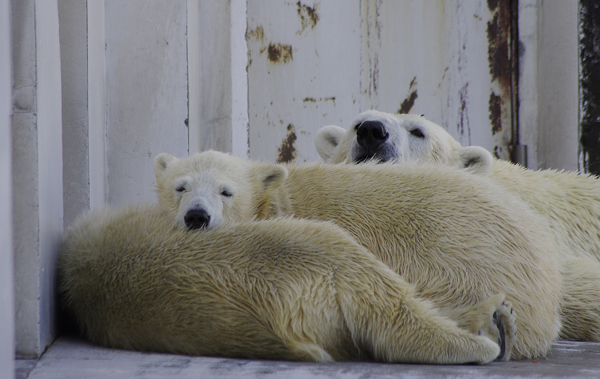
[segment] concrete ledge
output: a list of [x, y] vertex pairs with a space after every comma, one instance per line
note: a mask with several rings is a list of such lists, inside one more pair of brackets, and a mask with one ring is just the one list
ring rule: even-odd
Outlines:
[[432, 365], [390, 364], [346, 362], [326, 364], [202, 357], [193, 357], [167, 354], [145, 353], [110, 349], [94, 346], [83, 340], [70, 337], [60, 337], [37, 362], [17, 360], [17, 379], [100, 378], [153, 378], [308, 378], [312, 379], [329, 378], [359, 378], [363, 379], [376, 378], [478, 378], [482, 377], [495, 378], [600, 378], [600, 343], [560, 341], [556, 343], [546, 359], [511, 362], [496, 362], [485, 366], [471, 365], [440, 366]]

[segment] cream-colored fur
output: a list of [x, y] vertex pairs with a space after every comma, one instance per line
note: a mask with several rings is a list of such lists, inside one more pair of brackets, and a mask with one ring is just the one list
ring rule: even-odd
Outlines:
[[[210, 151], [180, 160], [165, 154], [156, 157], [157, 190], [161, 199], [174, 196], [174, 189], [167, 184], [176, 182], [178, 177], [191, 177], [191, 189], [212, 183], [219, 189], [221, 176], [237, 178], [238, 188], [257, 188], [249, 178], [270, 178], [269, 189], [263, 191], [250, 202], [244, 197], [236, 198], [236, 192], [222, 204], [228, 222], [232, 214], [227, 208], [235, 206], [253, 210], [256, 217], [267, 218], [287, 214], [303, 218], [332, 221], [349, 232], [353, 237], [404, 279], [415, 286], [419, 296], [429, 300], [447, 316], [467, 314], [456, 309], [471, 307], [498, 293], [505, 293], [517, 313], [518, 336], [512, 354], [513, 358], [535, 357], [545, 354], [558, 334], [560, 323], [558, 312], [561, 286], [553, 238], [543, 226], [543, 220], [518, 199], [491, 185], [487, 179], [437, 165], [424, 167], [420, 165], [325, 165], [287, 166], [255, 164], [226, 154]], [[174, 204], [163, 204], [173, 218], [179, 217]], [[249, 212], [238, 212], [232, 220], [245, 220]], [[232, 171], [225, 174], [218, 169], [226, 164]], [[209, 223], [202, 226], [211, 230], [214, 226]]]
[[[199, 355], [300, 360], [324, 362], [335, 360], [368, 359], [389, 362], [449, 363], [490, 362], [501, 352], [496, 342], [459, 328], [452, 320], [437, 315], [430, 303], [415, 297], [415, 289], [333, 223], [286, 218], [230, 224], [224, 222], [220, 227], [201, 231], [188, 231], [178, 227], [171, 216], [154, 205], [111, 210], [96, 211], [82, 216], [65, 234], [58, 265], [59, 293], [62, 305], [76, 318], [84, 334], [94, 343], [117, 348]], [[486, 318], [503, 300], [503, 296], [496, 296], [485, 302], [488, 308], [479, 310]]]
[[[335, 126], [324, 127], [318, 134], [315, 142], [323, 159], [331, 163], [351, 163], [361, 145], [357, 141], [356, 127], [367, 121], [380, 122], [389, 134], [388, 140], [370, 153], [378, 160], [382, 151], [384, 160], [396, 162], [424, 162], [445, 164], [477, 174], [484, 175], [522, 199], [546, 219], [557, 242], [557, 250], [565, 287], [565, 303], [563, 307], [564, 325], [560, 337], [579, 340], [600, 341], [600, 243], [600, 181], [594, 177], [570, 172], [547, 170], [536, 171], [493, 158], [488, 151], [480, 147], [463, 147], [441, 127], [418, 115], [396, 115], [373, 111], [366, 111], [357, 116], [348, 130]], [[409, 133], [418, 127], [424, 138], [416, 138]]]

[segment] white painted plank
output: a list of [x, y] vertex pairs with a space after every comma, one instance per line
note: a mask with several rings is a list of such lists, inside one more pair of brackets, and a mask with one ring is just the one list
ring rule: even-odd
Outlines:
[[248, 55], [248, 50], [246, 41], [247, 19], [247, 0], [232, 0], [230, 4], [231, 27], [230, 31], [231, 45], [231, 91], [232, 95], [231, 100], [231, 151], [233, 155], [244, 157], [248, 157], [248, 129], [249, 125], [248, 106], [248, 77], [247, 73]]
[[250, 157], [271, 162], [293, 159], [300, 162], [318, 160], [314, 142], [314, 135], [321, 126], [328, 124], [344, 124], [361, 111], [360, 79], [361, 75], [361, 30], [359, 1], [291, 2], [250, 0], [248, 4], [249, 94], [249, 128]]
[[13, 59], [14, 75], [12, 157], [13, 167], [13, 192], [13, 228], [14, 236], [16, 349], [19, 356], [38, 357], [55, 337], [54, 325], [54, 261], [63, 225], [61, 87], [58, 11], [57, 1], [40, 2], [32, 0], [12, 3], [13, 29]]
[[537, 141], [538, 147], [537, 168], [564, 168], [570, 170], [578, 170], [578, 152], [579, 144], [578, 125], [579, 109], [578, 105], [579, 95], [578, 77], [579, 73], [578, 26], [578, 2], [574, 0], [541, 2], [539, 8], [538, 26], [541, 36], [538, 47], [538, 69], [537, 73], [538, 110]]
[[187, 53], [188, 75], [188, 154], [191, 155], [201, 151], [201, 115], [202, 93], [201, 49], [202, 37], [200, 34], [200, 0], [187, 0]]
[[0, 295], [0, 326], [0, 378], [14, 378], [15, 366], [14, 362], [15, 342], [14, 314], [13, 251], [13, 231], [12, 224], [13, 220], [12, 197], [12, 137], [11, 129], [12, 97], [11, 62], [12, 56], [10, 35], [11, 37], [10, 0], [0, 0], [0, 179], [0, 236]]
[[520, 104], [519, 115], [519, 134], [520, 143], [527, 146], [528, 152], [528, 167], [532, 169], [539, 169], [538, 160], [538, 146], [537, 142], [538, 128], [538, 80], [542, 79], [538, 77], [538, 40], [540, 36], [538, 32], [538, 22], [539, 6], [540, 2], [536, 0], [520, 0], [518, 9], [519, 17], [518, 25], [519, 33], [519, 39], [521, 46], [522, 53], [519, 59], [520, 72], [519, 73], [519, 83], [518, 87]]
[[63, 179], [64, 224], [67, 228], [79, 214], [90, 208], [89, 168], [88, 89], [88, 62], [87, 58], [88, 42], [87, 3], [77, 0], [59, 0], [60, 34], [61, 56], [63, 139], [63, 154], [64, 158]]
[[188, 152], [188, 130], [185, 122], [188, 117], [187, 67], [186, 52], [186, 0], [164, 2], [139, 0], [133, 1], [105, 0], [106, 73], [107, 118], [106, 122], [108, 182], [107, 199], [109, 204], [116, 205], [155, 199], [154, 188], [153, 158], [160, 153], [167, 152], [177, 156], [186, 156]]
[[87, 54], [87, 70], [88, 89], [87, 93], [88, 107], [88, 121], [89, 135], [88, 152], [89, 174], [90, 208], [97, 209], [105, 207], [107, 199], [107, 189], [106, 124], [107, 101], [106, 97], [105, 34], [104, 0], [87, 0], [87, 37], [88, 41]]
[[63, 182], [62, 135], [62, 102], [58, 4], [57, 0], [36, 0], [35, 5], [37, 76], [37, 115], [39, 206], [39, 273], [40, 277], [39, 300], [39, 312], [40, 354], [56, 337], [55, 266], [63, 229]]

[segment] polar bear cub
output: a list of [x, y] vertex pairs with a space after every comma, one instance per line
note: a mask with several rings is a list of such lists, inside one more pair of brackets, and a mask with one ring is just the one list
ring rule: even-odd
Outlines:
[[[544, 355], [548, 351], [560, 328], [559, 306], [561, 278], [555, 256], [553, 238], [543, 226], [543, 221], [518, 199], [491, 185], [487, 179], [434, 165], [425, 168], [421, 165], [292, 165], [286, 166], [255, 163], [218, 152], [210, 151], [181, 159], [165, 154], [155, 157], [155, 169], [160, 206], [170, 215], [174, 224], [191, 229], [203, 228], [212, 230], [227, 222], [269, 218], [286, 215], [315, 220], [331, 221], [344, 229], [359, 243], [415, 287], [418, 295], [432, 302], [442, 314], [453, 318], [459, 325], [476, 332], [478, 327], [468, 322], [478, 303], [503, 292], [518, 314], [517, 325], [519, 331], [512, 353], [514, 359]], [[199, 211], [207, 214], [199, 223], [185, 217], [188, 213]], [[203, 206], [211, 203], [207, 196], [221, 203], [217, 206]], [[504, 319], [505, 326], [513, 331], [511, 319]], [[178, 184], [182, 177], [186, 184], [183, 190]], [[507, 313], [499, 309], [498, 316], [505, 317]]]
[[521, 198], [537, 212], [544, 217], [556, 239], [558, 247], [557, 251], [565, 283], [563, 307], [564, 325], [561, 337], [579, 340], [600, 341], [600, 181], [593, 177], [572, 172], [559, 172], [552, 170], [532, 171], [505, 161], [494, 159], [488, 151], [478, 146], [463, 147], [442, 127], [418, 115], [402, 114], [390, 114], [371, 110], [359, 114], [352, 122], [348, 130], [332, 125], [324, 127], [317, 133], [315, 142], [318, 152], [326, 163], [358, 163], [371, 159], [386, 162], [404, 162], [435, 163], [453, 166], [475, 174], [484, 175]]
[[[184, 354], [326, 362], [336, 360], [372, 360], [390, 362], [440, 363], [486, 363], [510, 353], [512, 335], [499, 346], [495, 340], [460, 328], [452, 320], [438, 315], [429, 302], [417, 298], [413, 287], [377, 259], [343, 230], [331, 223], [301, 220], [292, 218], [224, 224], [209, 230], [191, 231], [175, 227], [171, 216], [154, 205], [92, 212], [81, 217], [65, 234], [58, 265], [59, 295], [63, 307], [73, 315], [84, 335], [94, 343], [109, 347]], [[490, 322], [501, 326], [497, 310], [504, 307], [504, 296], [498, 295], [481, 304], [480, 317], [497, 317]]]

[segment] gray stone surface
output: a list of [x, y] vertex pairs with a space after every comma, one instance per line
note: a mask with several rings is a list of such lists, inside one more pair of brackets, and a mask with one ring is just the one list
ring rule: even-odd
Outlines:
[[388, 364], [356, 362], [345, 362], [324, 364], [275, 361], [268, 361], [203, 357], [193, 357], [167, 354], [147, 353], [101, 348], [79, 339], [60, 337], [48, 350], [37, 363], [30, 361], [17, 361], [17, 379], [100, 378], [283, 378], [289, 379], [298, 378], [318, 379], [323, 378], [458, 378], [477, 378], [481, 377], [496, 378], [600, 378], [600, 343], [558, 341], [545, 359], [504, 362], [496, 362], [486, 365], [438, 365]]

